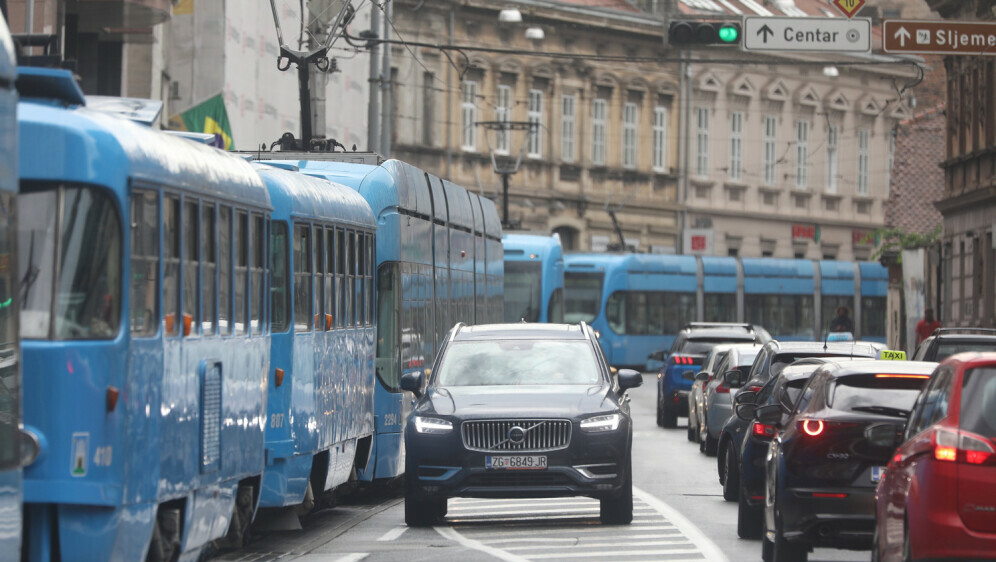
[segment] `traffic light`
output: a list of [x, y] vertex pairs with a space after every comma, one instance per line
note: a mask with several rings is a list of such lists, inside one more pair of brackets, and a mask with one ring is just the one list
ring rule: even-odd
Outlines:
[[739, 45], [741, 41], [741, 22], [729, 21], [714, 21], [679, 20], [670, 22], [668, 37], [669, 45], [688, 47], [714, 45]]

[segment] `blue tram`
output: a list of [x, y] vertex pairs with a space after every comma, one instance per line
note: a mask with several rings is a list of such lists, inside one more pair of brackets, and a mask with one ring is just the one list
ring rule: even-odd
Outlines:
[[587, 321], [598, 330], [609, 361], [617, 367], [644, 368], [651, 352], [668, 348], [681, 327], [692, 321], [750, 322], [763, 327], [777, 340], [811, 340], [821, 337], [837, 305], [849, 306], [855, 326], [855, 337], [870, 341], [885, 342], [887, 270], [878, 263], [755, 258], [708, 257], [638, 254], [568, 254], [565, 258], [565, 319], [569, 322]]
[[398, 386], [402, 372], [422, 369], [430, 361], [449, 328], [457, 322], [476, 323], [500, 322], [502, 317], [502, 254], [500, 222], [494, 204], [450, 182], [394, 159], [376, 165], [335, 161], [339, 158], [353, 160], [356, 154], [305, 155], [313, 160], [288, 161], [304, 172], [355, 188], [368, 203], [377, 221], [376, 255], [377, 273], [377, 311], [376, 376], [379, 383], [375, 386], [376, 434], [371, 453], [372, 461], [357, 474], [362, 481], [397, 477], [404, 472], [403, 427], [410, 405]]
[[354, 466], [365, 469], [374, 434], [373, 371], [375, 328], [374, 301], [375, 218], [363, 198], [350, 188], [298, 173], [296, 166], [254, 164], [269, 189], [273, 209], [270, 225], [271, 293], [271, 376], [267, 409], [266, 442], [267, 461], [259, 507], [296, 506], [346, 482]]
[[521, 233], [506, 233], [502, 239], [504, 251], [504, 322], [543, 322], [562, 323], [564, 319], [563, 289], [564, 285], [564, 266], [562, 246], [558, 235], [545, 236]]
[[18, 244], [24, 372], [24, 419], [41, 440], [41, 456], [24, 471], [24, 497], [29, 560], [150, 560], [196, 559], [207, 544], [220, 538], [239, 543], [257, 505], [264, 466], [264, 433], [270, 348], [268, 230], [271, 205], [266, 186], [251, 164], [238, 157], [87, 108], [84, 97], [69, 72], [22, 68], [19, 87], [20, 178]]
[[[16, 117], [18, 96], [14, 86], [17, 73], [15, 65], [14, 47], [5, 20], [0, 15], [0, 551], [15, 559], [20, 551], [21, 535], [21, 496], [22, 462], [34, 460], [32, 456], [22, 459], [21, 412], [21, 372], [17, 314], [19, 300], [14, 290], [16, 261], [14, 250], [16, 223], [14, 200], [18, 189], [18, 135]], [[33, 433], [27, 431], [24, 436], [27, 451], [37, 454], [37, 445]]]

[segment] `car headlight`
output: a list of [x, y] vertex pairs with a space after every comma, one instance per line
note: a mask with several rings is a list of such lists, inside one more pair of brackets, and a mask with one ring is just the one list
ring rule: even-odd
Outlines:
[[617, 413], [613, 414], [592, 417], [581, 421], [580, 426], [583, 431], [590, 432], [599, 432], [614, 431], [619, 427], [621, 419], [621, 415]]
[[413, 417], [417, 433], [436, 434], [447, 433], [453, 430], [453, 426], [452, 422], [443, 419], [418, 416]]

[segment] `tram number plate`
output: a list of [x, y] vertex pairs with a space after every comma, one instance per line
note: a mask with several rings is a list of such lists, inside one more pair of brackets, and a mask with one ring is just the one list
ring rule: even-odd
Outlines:
[[543, 470], [547, 468], [547, 456], [534, 456], [514, 455], [512, 456], [485, 456], [485, 465], [486, 469], [512, 470]]
[[879, 481], [886, 470], [886, 467], [880, 466], [872, 466], [870, 476], [871, 482], [875, 483]]

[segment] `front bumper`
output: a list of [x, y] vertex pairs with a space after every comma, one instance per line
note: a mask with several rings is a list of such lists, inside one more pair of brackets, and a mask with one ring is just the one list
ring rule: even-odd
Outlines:
[[[817, 547], [827, 547], [860, 550], [870, 549], [875, 526], [875, 488], [866, 488], [849, 487], [845, 488], [789, 488], [784, 490], [779, 500], [784, 537], [791, 542], [801, 541]], [[818, 497], [819, 494], [846, 494], [846, 497]]]

